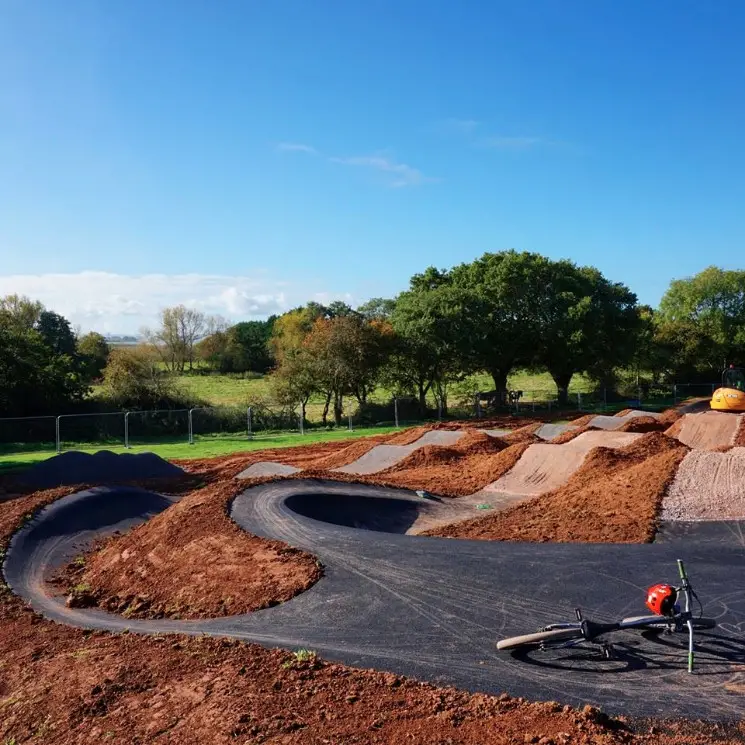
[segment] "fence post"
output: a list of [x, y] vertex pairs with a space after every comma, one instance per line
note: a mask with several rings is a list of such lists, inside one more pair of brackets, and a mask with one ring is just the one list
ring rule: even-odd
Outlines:
[[395, 396], [393, 400], [394, 402], [394, 415], [395, 427], [398, 428], [399, 426], [398, 400]]
[[60, 425], [61, 415], [56, 417], [56, 433], [55, 437], [56, 443], [56, 452], [58, 455], [61, 451]]
[[348, 429], [349, 431], [353, 431], [353, 419], [352, 414], [349, 414], [348, 417]]
[[193, 409], [189, 409], [188, 414], [188, 445], [194, 445], [193, 434]]
[[252, 408], [248, 406], [247, 413], [247, 435], [248, 439], [252, 439]]
[[126, 412], [124, 416], [124, 431], [125, 445], [125, 449], [129, 449], [130, 445], [129, 444], [129, 427], [128, 420], [130, 412]]

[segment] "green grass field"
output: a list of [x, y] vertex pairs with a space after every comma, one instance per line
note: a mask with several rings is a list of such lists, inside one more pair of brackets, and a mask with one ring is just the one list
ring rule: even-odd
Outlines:
[[[178, 384], [180, 388], [195, 398], [217, 406], [224, 405], [243, 406], [258, 398], [271, 398], [271, 386], [268, 377], [244, 379], [233, 375], [208, 374], [210, 375], [185, 375], [178, 378]], [[545, 397], [546, 394], [556, 395], [557, 390], [554, 381], [548, 373], [531, 373], [520, 371], [510, 376], [508, 384], [511, 389], [522, 390], [526, 393], [526, 399]], [[467, 397], [477, 390], [489, 390], [493, 388], [493, 382], [487, 374], [476, 374], [451, 386], [451, 397]], [[570, 386], [570, 394], [587, 393], [592, 389], [591, 382], [583, 375], [575, 375]], [[319, 419], [324, 400], [320, 397], [316, 397], [310, 403], [308, 408], [309, 420]], [[381, 386], [370, 396], [374, 400], [384, 401], [392, 398], [392, 393]]]
[[[153, 452], [166, 459], [189, 459], [213, 457], [235, 453], [273, 448], [285, 448], [330, 441], [338, 441], [397, 431], [395, 427], [374, 427], [351, 431], [342, 429], [327, 431], [309, 431], [305, 434], [295, 433], [271, 433], [256, 435], [249, 441], [245, 436], [207, 437], [197, 437], [193, 445], [169, 442], [135, 446], [126, 451], [121, 444], [65, 443], [65, 449], [89, 452], [94, 452], [106, 449], [116, 452]], [[56, 455], [54, 446], [31, 452], [8, 452], [0, 454], [0, 473], [27, 466]]]

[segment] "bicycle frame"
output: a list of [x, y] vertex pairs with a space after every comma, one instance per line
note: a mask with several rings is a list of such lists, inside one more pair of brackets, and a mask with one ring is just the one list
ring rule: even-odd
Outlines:
[[[575, 629], [582, 630], [583, 637], [551, 645], [551, 647], [557, 649], [574, 647], [588, 641], [592, 642], [604, 634], [621, 630], [654, 626], [659, 627], [665, 627], [670, 631], [682, 632], [685, 626], [689, 634], [688, 655], [688, 673], [693, 672], [695, 650], [694, 645], [694, 633], [693, 616], [691, 608], [694, 592], [686, 572], [682, 560], [678, 559], [677, 563], [682, 586], [676, 588], [678, 596], [683, 595], [686, 602], [683, 611], [676, 605], [675, 613], [670, 616], [649, 615], [626, 618], [614, 623], [597, 623], [584, 619], [580, 609], [575, 609], [577, 616], [577, 622], [551, 624], [546, 626], [543, 630], [566, 629]], [[609, 647], [604, 644], [604, 651]]]

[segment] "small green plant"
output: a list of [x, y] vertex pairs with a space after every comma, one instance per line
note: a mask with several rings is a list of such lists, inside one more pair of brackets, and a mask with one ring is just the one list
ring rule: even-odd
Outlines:
[[294, 652], [295, 661], [300, 662], [310, 662], [315, 661], [317, 655], [315, 651], [310, 650], [302, 648]]
[[10, 737], [12, 738], [7, 739], [4, 741], [4, 745], [17, 745], [17, 741], [15, 737]]
[[72, 562], [75, 567], [83, 567], [86, 565], [86, 561], [85, 556], [81, 555], [78, 555]]
[[79, 583], [73, 587], [73, 592], [80, 594], [85, 593], [91, 592], [92, 588], [90, 584], [86, 583]]
[[301, 648], [292, 653], [292, 658], [284, 662], [281, 667], [284, 669], [289, 669], [299, 664], [304, 664], [308, 663], [313, 664], [317, 659], [317, 655], [315, 651]]

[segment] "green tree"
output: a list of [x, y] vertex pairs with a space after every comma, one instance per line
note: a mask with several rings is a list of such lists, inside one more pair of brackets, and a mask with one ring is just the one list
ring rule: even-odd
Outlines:
[[470, 352], [471, 366], [489, 373], [498, 392], [506, 391], [508, 374], [517, 366], [527, 364], [535, 357], [535, 351], [540, 341], [541, 323], [537, 300], [547, 290], [543, 283], [550, 260], [538, 254], [511, 250], [498, 253], [488, 253], [473, 262], [455, 267], [446, 275], [440, 272], [434, 272], [415, 281], [435, 284], [446, 282], [473, 295], [478, 302], [478, 312], [472, 313], [472, 320], [475, 325]]
[[104, 337], [99, 333], [95, 332], [91, 332], [77, 340], [77, 353], [81, 360], [86, 376], [91, 380], [96, 380], [100, 378], [107, 363], [110, 352], [110, 348]]
[[4, 416], [27, 416], [39, 414], [55, 414], [67, 412], [81, 401], [89, 391], [87, 382], [73, 359], [67, 355], [54, 355], [39, 333], [33, 329], [20, 332], [0, 326], [0, 409]]
[[399, 393], [411, 393], [417, 397], [421, 411], [426, 413], [426, 395], [434, 388], [442, 398], [448, 382], [456, 379], [470, 369], [472, 350], [478, 343], [477, 335], [480, 331], [480, 317], [484, 310], [481, 299], [473, 292], [445, 284], [420, 283], [416, 278], [412, 283], [412, 289], [399, 295], [391, 320], [396, 335], [386, 367], [385, 378], [388, 385]]
[[227, 331], [228, 341], [226, 356], [230, 361], [231, 368], [236, 372], [251, 371], [259, 373], [265, 373], [269, 371], [275, 362], [269, 345], [276, 316], [273, 316], [264, 321], [251, 321], [238, 323]]
[[35, 327], [44, 308], [41, 302], [32, 300], [25, 296], [20, 296], [16, 293], [0, 298], [0, 326], [11, 329], [19, 333], [30, 330]]
[[179, 397], [179, 393], [175, 387], [172, 377], [162, 370], [158, 364], [159, 356], [150, 347], [139, 346], [134, 348], [115, 348], [111, 351], [104, 373], [105, 396], [116, 406], [142, 409], [155, 408], [169, 408]]
[[396, 300], [378, 297], [371, 299], [358, 307], [356, 312], [363, 316], [367, 321], [389, 321], [396, 307]]
[[67, 319], [52, 311], [44, 310], [40, 314], [35, 326], [45, 344], [50, 348], [55, 355], [67, 355], [73, 358], [77, 356], [77, 346], [75, 336]]
[[637, 334], [641, 325], [635, 295], [624, 285], [608, 281], [597, 269], [590, 267], [579, 267], [568, 261], [547, 262], [542, 269], [544, 290], [535, 296], [537, 330], [536, 361], [547, 369], [556, 383], [560, 403], [566, 403], [570, 381], [575, 373], [587, 371], [607, 385], [611, 382], [613, 371], [616, 367], [632, 363], [637, 347]]
[[[676, 331], [681, 334], [678, 352], [685, 367], [694, 367], [699, 373], [710, 374], [727, 363], [745, 364], [745, 270], [725, 270], [711, 265], [693, 277], [672, 281], [660, 304], [659, 320], [661, 337], [672, 340]], [[700, 355], [694, 363], [693, 354]]]

